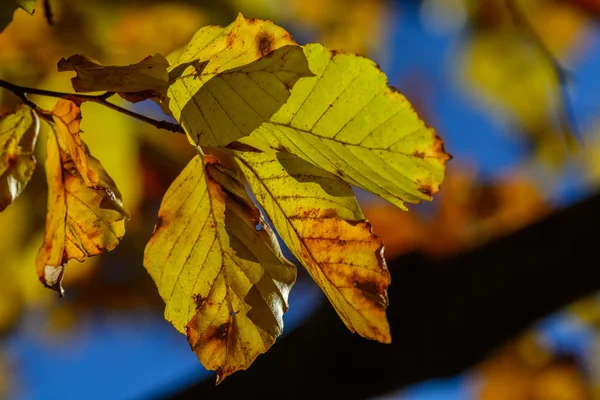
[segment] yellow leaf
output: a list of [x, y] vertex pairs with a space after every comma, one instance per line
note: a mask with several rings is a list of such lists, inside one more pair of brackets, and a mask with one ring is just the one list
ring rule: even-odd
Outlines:
[[[208, 155], [203, 158], [196, 156], [173, 183], [164, 196], [155, 230], [145, 250], [144, 264], [157, 285], [160, 294], [166, 303], [165, 316], [181, 333], [186, 332], [190, 344], [204, 366], [217, 372], [217, 382], [234, 372], [248, 367], [260, 353], [264, 353], [281, 333], [283, 328], [282, 315], [288, 309], [287, 298], [296, 276], [295, 267], [284, 258], [273, 233], [247, 195], [239, 179], [220, 164], [214, 156]], [[256, 230], [257, 224], [262, 224], [262, 229]]]
[[354, 185], [371, 192], [406, 210], [404, 202], [416, 203], [425, 200], [431, 200], [443, 179], [446, 161], [451, 157], [444, 151], [442, 140], [419, 117], [404, 96], [388, 85], [386, 75], [370, 60], [353, 54], [331, 51], [318, 44], [303, 46], [310, 68], [317, 76], [300, 80], [294, 87], [287, 103], [267, 122], [262, 125], [254, 134], [270, 143], [272, 147], [290, 152]]
[[240, 14], [234, 23], [225, 28], [210, 26], [200, 29], [176, 59], [172, 60], [169, 70], [168, 108], [185, 129], [191, 141], [195, 144], [214, 146], [222, 146], [249, 134], [275, 113], [288, 98], [290, 89], [301, 77], [312, 76], [302, 50], [285, 30], [268, 21], [245, 18]]
[[33, 151], [39, 130], [39, 122], [36, 114], [28, 106], [21, 106], [11, 113], [3, 115], [0, 119], [0, 209], [1, 212], [16, 199], [22, 192], [29, 181], [34, 171], [36, 163]]
[[[126, 66], [104, 66], [92, 58], [77, 54], [65, 59], [61, 59], [58, 64], [58, 72], [74, 71], [78, 74], [72, 80], [73, 88], [78, 92], [93, 92], [100, 91], [119, 92], [122, 97], [135, 101], [155, 97], [161, 97], [165, 95], [168, 84], [168, 62], [161, 54], [146, 57], [140, 62]], [[137, 97], [131, 93], [139, 93]]]
[[381, 239], [372, 233], [371, 225], [364, 217], [350, 186], [334, 175], [314, 166], [293, 154], [278, 152], [268, 153], [234, 150], [234, 154], [253, 192], [288, 247], [307, 269], [313, 278], [325, 293], [348, 328], [365, 337], [387, 343], [391, 341], [388, 322], [385, 313], [388, 304], [387, 289], [390, 283], [390, 275], [383, 256], [383, 245]]
[[[74, 104], [70, 106], [74, 112], [69, 115], [75, 119], [54, 116], [57, 129], [48, 134], [47, 145], [46, 171], [48, 186], [48, 212], [44, 240], [36, 260], [36, 267], [41, 281], [48, 287], [58, 291], [62, 295], [63, 291], [61, 284], [65, 264], [72, 259], [83, 261], [87, 258], [115, 248], [125, 233], [124, 221], [128, 216], [123, 209], [120, 195], [112, 180], [104, 170], [100, 162], [88, 153], [84, 143], [80, 141], [78, 132], [68, 129], [79, 116], [79, 110]], [[90, 180], [88, 176], [95, 176], [96, 180]], [[63, 109], [58, 103], [55, 109]], [[71, 151], [75, 151], [75, 157]]]

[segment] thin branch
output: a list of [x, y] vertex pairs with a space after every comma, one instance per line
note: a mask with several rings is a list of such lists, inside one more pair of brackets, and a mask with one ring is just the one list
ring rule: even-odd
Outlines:
[[162, 120], [156, 120], [117, 105], [106, 100], [113, 95], [113, 92], [109, 92], [99, 95], [74, 94], [20, 86], [0, 79], [0, 87], [4, 88], [10, 91], [20, 98], [27, 105], [39, 112], [43, 110], [27, 97], [28, 94], [59, 98], [70, 97], [82, 101], [89, 101], [97, 103], [121, 113], [149, 124], [157, 128], [167, 130], [176, 133], [184, 133], [183, 128], [178, 124]]
[[569, 79], [572, 77], [572, 73], [562, 66], [537, 33], [515, 0], [506, 0], [507, 7], [516, 26], [535, 46], [549, 64], [555, 76], [558, 83], [559, 93], [559, 97], [562, 104], [562, 111], [559, 116], [559, 122], [561, 130], [565, 135], [570, 133], [576, 138], [580, 138], [579, 132], [567, 89]]

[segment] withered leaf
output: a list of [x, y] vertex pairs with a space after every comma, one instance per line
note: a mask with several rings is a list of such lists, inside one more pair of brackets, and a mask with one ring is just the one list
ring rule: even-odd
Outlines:
[[165, 96], [168, 84], [168, 76], [167, 69], [169, 65], [166, 59], [160, 54], [149, 56], [137, 63], [126, 66], [104, 66], [92, 58], [77, 54], [65, 59], [61, 59], [58, 64], [58, 71], [74, 71], [78, 74], [72, 80], [74, 90], [78, 92], [95, 92], [99, 91], [116, 92], [127, 100], [135, 102], [151, 98], [160, 98]]
[[79, 108], [74, 104], [65, 105], [66, 100], [59, 100], [54, 110], [62, 110], [68, 106], [70, 113], [61, 115], [54, 115], [55, 124], [48, 135], [47, 145], [46, 171], [48, 187], [48, 210], [44, 240], [36, 260], [36, 268], [41, 281], [48, 287], [58, 291], [62, 296], [63, 290], [61, 285], [65, 264], [72, 259], [82, 261], [87, 257], [115, 249], [125, 232], [124, 224], [127, 214], [122, 207], [121, 197], [113, 181], [103, 168], [99, 161], [90, 155], [79, 136], [79, 131], [71, 129], [80, 118]]

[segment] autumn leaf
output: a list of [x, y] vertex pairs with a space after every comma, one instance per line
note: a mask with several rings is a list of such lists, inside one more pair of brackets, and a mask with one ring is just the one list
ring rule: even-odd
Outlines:
[[125, 99], [134, 102], [156, 97], [157, 98], [165, 96], [168, 84], [167, 61], [161, 54], [146, 57], [140, 62], [126, 66], [104, 66], [94, 59], [77, 54], [66, 59], [62, 58], [58, 64], [58, 72], [74, 71], [78, 74], [72, 80], [74, 90], [78, 92], [95, 92], [100, 91], [117, 92]]
[[383, 255], [383, 245], [381, 239], [372, 233], [372, 226], [365, 218], [349, 185], [336, 176], [317, 167], [292, 154], [279, 152], [266, 153], [253, 151], [232, 150], [254, 194], [288, 247], [302, 263], [326, 295], [348, 328], [364, 337], [388, 343], [391, 339], [385, 312], [388, 304], [387, 289], [390, 283], [390, 277]]
[[145, 250], [144, 264], [157, 286], [160, 294], [166, 303], [165, 316], [181, 333], [186, 333], [190, 344], [204, 366], [217, 372], [217, 383], [233, 372], [248, 367], [258, 355], [267, 351], [283, 330], [283, 314], [287, 309], [288, 294], [295, 280], [295, 267], [284, 258], [273, 233], [246, 193], [236, 174], [224, 166], [212, 155], [195, 157], [171, 185], [162, 202], [155, 230]]
[[315, 77], [302, 79], [294, 87], [288, 101], [272, 118], [252, 134], [268, 142], [274, 148], [292, 153], [354, 185], [376, 194], [405, 210], [404, 202], [416, 203], [425, 200], [430, 200], [438, 190], [443, 178], [446, 162], [450, 157], [444, 150], [443, 143], [436, 133], [421, 120], [404, 96], [388, 85], [386, 76], [373, 61], [357, 55], [329, 50], [318, 44], [304, 45], [304, 52]]
[[80, 117], [79, 108], [72, 102], [60, 99], [53, 112], [63, 111], [66, 107], [73, 112], [53, 116], [56, 125], [48, 135], [47, 146], [46, 172], [48, 185], [48, 212], [44, 240], [36, 260], [36, 267], [41, 281], [47, 286], [63, 294], [61, 284], [65, 264], [73, 258], [81, 262], [87, 258], [115, 248], [125, 233], [124, 221], [128, 216], [123, 209], [120, 194], [111, 178], [104, 170], [100, 162], [89, 154], [85, 145], [79, 138], [79, 131], [68, 129], [78, 124]]
[[1, 212], [16, 199], [22, 192], [29, 181], [35, 169], [36, 162], [33, 152], [39, 129], [39, 122], [35, 113], [28, 106], [21, 106], [13, 112], [3, 115], [0, 119], [0, 209]]
[[245, 18], [240, 14], [234, 23], [227, 27], [209, 26], [199, 30], [181, 54], [170, 62], [169, 75], [168, 106], [173, 115], [182, 125], [194, 144], [213, 146], [223, 146], [250, 133], [273, 115], [288, 100], [290, 89], [302, 77], [312, 76], [302, 50], [285, 30], [268, 21]]

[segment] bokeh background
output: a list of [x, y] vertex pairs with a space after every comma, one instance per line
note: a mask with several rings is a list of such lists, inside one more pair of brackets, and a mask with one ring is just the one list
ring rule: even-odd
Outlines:
[[[490, 319], [497, 319], [497, 335], [479, 345], [478, 355], [453, 364], [455, 352], [470, 354], [470, 342], [465, 335], [442, 346], [449, 325], [435, 323], [450, 318], [445, 309], [421, 308], [419, 303], [437, 293], [403, 297], [404, 304], [391, 304], [428, 314], [391, 323], [419, 338], [429, 363], [416, 362], [410, 380], [403, 375], [420, 353], [396, 354], [382, 362], [352, 354], [365, 339], [352, 337], [330, 311], [314, 336], [306, 333], [318, 310], [327, 309], [324, 297], [304, 272], [292, 292], [284, 335], [272, 349], [300, 346], [306, 363], [263, 355], [249, 371], [237, 373], [220, 386], [235, 392], [237, 375], [263, 377], [254, 384], [268, 386], [277, 369], [294, 371], [285, 377], [290, 392], [279, 395], [289, 399], [299, 385], [334, 398], [370, 398], [407, 400], [462, 399], [569, 400], [600, 399], [600, 294], [600, 280], [589, 282], [589, 275], [567, 279], [551, 293], [538, 293], [545, 267], [519, 257], [532, 249], [513, 237], [597, 194], [600, 181], [600, 0], [286, 0], [162, 1], [50, 0], [55, 24], [50, 27], [40, 4], [34, 16], [16, 10], [13, 21], [0, 35], [0, 78], [22, 85], [70, 92], [70, 74], [56, 73], [57, 60], [80, 52], [109, 65], [134, 63], [153, 53], [166, 54], [184, 45], [196, 30], [207, 24], [229, 25], [240, 11], [247, 17], [270, 19], [289, 30], [300, 44], [318, 41], [329, 47], [366, 55], [380, 64], [392, 83], [406, 95], [423, 118], [439, 132], [452, 156], [445, 182], [433, 203], [411, 206], [408, 214], [367, 194], [356, 192], [366, 214], [385, 243], [394, 289], [416, 258], [429, 265], [455, 266], [479, 253], [478, 278], [470, 283], [481, 291], [525, 287], [531, 298], [556, 296], [551, 308], [530, 308], [524, 303], [484, 320], [470, 314], [468, 307], [455, 309], [450, 322], [473, 333]], [[38, 282], [33, 263], [42, 239], [46, 207], [45, 183], [42, 162], [21, 198], [0, 215], [0, 399], [99, 399], [194, 398], [214, 376], [202, 368], [183, 336], [162, 318], [163, 304], [142, 265], [143, 248], [152, 231], [162, 194], [194, 153], [184, 137], [160, 131], [95, 104], [82, 105], [84, 140], [118, 185], [131, 216], [126, 237], [115, 251], [82, 263], [69, 264], [65, 280], [66, 297], [60, 300]], [[567, 277], [582, 263], [600, 269], [594, 247], [574, 249], [559, 271]], [[361, 380], [333, 376], [363, 369], [379, 370], [390, 379], [379, 385], [371, 379], [368, 390], [352, 390]], [[486, 252], [500, 240], [510, 254], [505, 270], [485, 262]], [[340, 356], [340, 370], [315, 381], [310, 372], [326, 360], [333, 366]], [[152, 102], [126, 106], [159, 119], [166, 118]], [[0, 89], [0, 114], [12, 110], [19, 99]], [[351, 364], [331, 349], [338, 337]], [[525, 310], [530, 313], [517, 324], [502, 319]], [[31, 96], [42, 107], [51, 108], [54, 100]], [[553, 229], [579, 229], [575, 223], [547, 225]], [[330, 384], [341, 381], [354, 396]], [[589, 239], [600, 241], [600, 232], [590, 231]], [[392, 329], [392, 336], [401, 341], [407, 337]], [[588, 282], [579, 291], [577, 279]], [[393, 312], [390, 318], [402, 318], [402, 312]], [[436, 363], [453, 365], [441, 371]], [[534, 267], [539, 276], [528, 273]]]

